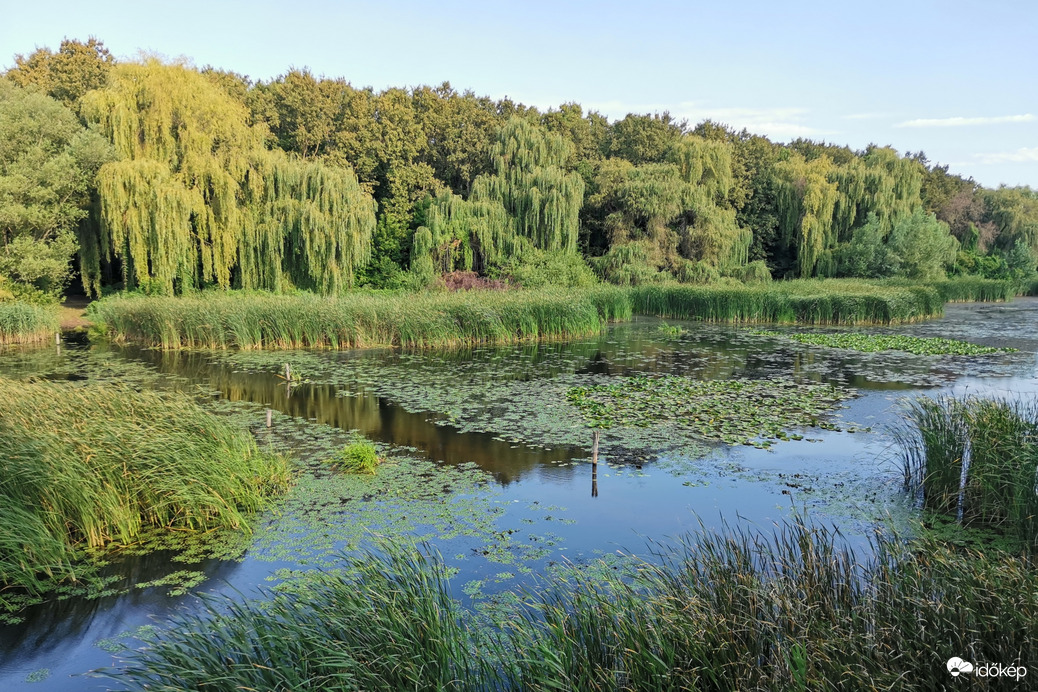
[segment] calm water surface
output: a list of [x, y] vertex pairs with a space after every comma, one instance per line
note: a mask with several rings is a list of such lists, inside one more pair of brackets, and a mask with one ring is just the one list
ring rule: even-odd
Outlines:
[[[118, 646], [140, 646], [128, 635], [144, 625], [162, 625], [171, 613], [199, 607], [196, 595], [170, 595], [170, 585], [136, 587], [181, 569], [203, 572], [207, 578], [195, 591], [251, 596], [297, 569], [335, 568], [341, 551], [377, 543], [377, 536], [422, 538], [458, 571], [450, 583], [462, 601], [477, 606], [498, 592], [546, 579], [561, 565], [580, 565], [624, 552], [649, 557], [649, 542], [667, 542], [703, 525], [738, 524], [765, 528], [797, 511], [838, 526], [856, 549], [867, 549], [867, 538], [879, 525], [902, 523], [915, 509], [901, 491], [901, 474], [890, 436], [905, 397], [946, 392], [1016, 396], [1038, 392], [1038, 298], [1009, 303], [948, 305], [945, 318], [916, 325], [868, 330], [963, 339], [986, 345], [1015, 347], [1021, 352], [979, 357], [922, 357], [903, 354], [864, 354], [801, 345], [739, 328], [670, 321], [686, 330], [678, 337], [661, 332], [659, 319], [641, 318], [582, 341], [424, 353], [387, 351], [259, 353], [201, 352], [172, 354], [136, 349], [85, 345], [0, 351], [0, 374], [83, 381], [118, 380], [193, 393], [208, 407], [249, 424], [260, 442], [288, 452], [309, 475], [268, 515], [240, 560], [210, 559], [192, 565], [172, 561], [170, 552], [116, 560], [109, 569], [120, 576], [119, 593], [105, 598], [53, 600], [26, 610], [24, 623], [0, 627], [0, 690], [103, 690], [116, 685], [81, 673], [119, 662]], [[637, 374], [677, 374], [703, 379], [792, 377], [801, 381], [829, 382], [858, 392], [832, 420], [848, 432], [801, 430], [812, 441], [780, 442], [769, 450], [699, 444], [672, 427], [604, 434], [594, 496], [589, 458], [591, 434], [564, 398], [567, 388]], [[355, 493], [321, 470], [320, 462], [343, 444], [352, 429], [377, 442], [387, 455], [410, 458], [395, 468], [414, 468], [414, 491]], [[431, 461], [454, 478], [420, 470]], [[267, 407], [276, 412], [273, 430], [263, 424]], [[282, 375], [285, 362], [299, 379], [289, 384]]]

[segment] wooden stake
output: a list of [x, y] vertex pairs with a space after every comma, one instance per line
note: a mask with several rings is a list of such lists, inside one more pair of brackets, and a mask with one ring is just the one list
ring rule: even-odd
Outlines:
[[290, 366], [287, 362], [284, 365], [284, 376], [287, 382], [291, 380], [291, 373]]
[[594, 429], [593, 434], [592, 465], [592, 497], [598, 497], [597, 466], [599, 445], [600, 431]]
[[266, 410], [266, 427], [271, 429], [272, 425], [272, 409], [268, 408]]

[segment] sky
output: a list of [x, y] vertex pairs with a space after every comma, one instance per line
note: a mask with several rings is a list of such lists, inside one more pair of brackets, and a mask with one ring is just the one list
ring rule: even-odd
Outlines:
[[242, 73], [255, 80], [270, 80], [292, 68], [308, 68], [315, 74], [346, 79], [356, 87], [408, 87], [449, 81], [455, 88], [544, 108], [575, 102], [616, 120], [630, 113], [668, 112], [692, 126], [706, 118], [784, 142], [800, 137], [862, 149], [870, 144], [891, 145], [903, 153], [924, 151], [929, 159], [984, 185], [1038, 185], [1038, 6], [1034, 0], [825, 0], [726, 0], [670, 2], [439, 0], [435, 2], [298, 0], [293, 2], [197, 0], [153, 1], [55, 0], [34, 3], [0, 0], [0, 65], [12, 67], [15, 54], [28, 54], [38, 47], [57, 49], [62, 38], [99, 38], [118, 59], [134, 59], [140, 50]]

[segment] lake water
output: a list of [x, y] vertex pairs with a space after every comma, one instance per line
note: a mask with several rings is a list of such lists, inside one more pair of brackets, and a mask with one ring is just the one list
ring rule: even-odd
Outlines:
[[[518, 586], [535, 586], [562, 569], [619, 565], [630, 555], [651, 559], [652, 544], [672, 543], [689, 531], [728, 524], [764, 529], [796, 512], [839, 527], [855, 550], [868, 551], [868, 537], [879, 527], [908, 527], [915, 506], [902, 490], [902, 474], [890, 431], [900, 423], [904, 398], [948, 392], [1032, 397], [1038, 390], [1038, 299], [1019, 299], [1009, 304], [950, 304], [941, 320], [866, 331], [950, 337], [986, 345], [1016, 347], [1020, 352], [971, 357], [924, 357], [901, 353], [867, 354], [802, 345], [739, 327], [668, 321], [684, 330], [677, 336], [652, 317], [611, 326], [599, 336], [568, 342], [435, 352], [366, 351], [241, 353], [227, 352], [172, 353], [86, 344], [0, 351], [0, 375], [79, 381], [119, 381], [191, 393], [212, 410], [251, 428], [260, 444], [291, 455], [300, 469], [298, 483], [261, 518], [253, 537], [222, 536], [178, 560], [176, 551], [116, 557], [106, 571], [113, 575], [112, 593], [99, 598], [54, 598], [23, 611], [24, 622], [0, 627], [0, 690], [94, 690], [116, 685], [82, 673], [114, 664], [173, 613], [198, 608], [197, 592], [251, 597], [304, 569], [336, 569], [346, 552], [407, 540], [422, 542], [456, 571], [450, 582], [458, 599], [481, 608]], [[789, 378], [804, 382], [827, 382], [856, 392], [830, 420], [842, 430], [802, 429], [805, 440], [776, 442], [770, 449], [703, 443], [676, 424], [604, 431], [594, 493], [590, 460], [592, 432], [566, 397], [567, 390], [639, 374], [676, 374], [700, 379]], [[376, 442], [388, 459], [375, 477], [342, 477], [323, 464], [355, 431]], [[267, 408], [275, 412], [271, 429], [264, 424]], [[283, 375], [286, 362], [294, 376], [290, 384]]]

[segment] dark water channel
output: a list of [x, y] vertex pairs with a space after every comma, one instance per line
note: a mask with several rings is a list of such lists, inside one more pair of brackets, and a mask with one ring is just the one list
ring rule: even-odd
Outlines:
[[[917, 325], [869, 330], [966, 339], [984, 345], [1015, 347], [1019, 353], [972, 357], [927, 357], [904, 354], [865, 354], [808, 346], [754, 333], [756, 329], [670, 322], [685, 329], [679, 336], [660, 330], [661, 321], [647, 318], [611, 327], [600, 336], [569, 342], [424, 353], [384, 351], [251, 353], [215, 352], [177, 353], [88, 345], [0, 351], [0, 375], [72, 380], [85, 387], [98, 380], [189, 392], [213, 410], [252, 428], [260, 444], [292, 455], [300, 469], [300, 483], [261, 520], [256, 535], [218, 556], [192, 563], [174, 562], [170, 552], [115, 559], [108, 570], [119, 577], [109, 597], [53, 599], [25, 610], [23, 623], [0, 626], [0, 689], [69, 690], [107, 689], [117, 684], [80, 674], [91, 669], [115, 664], [147, 626], [161, 626], [171, 613], [199, 607], [194, 594], [177, 595], [172, 583], [137, 587], [185, 569], [206, 579], [188, 592], [225, 592], [244, 598], [292, 576], [291, 570], [336, 567], [343, 551], [412, 538], [427, 541], [456, 572], [450, 583], [460, 599], [471, 605], [492, 602], [498, 592], [547, 580], [561, 567], [619, 559], [618, 550], [646, 556], [648, 541], [666, 542], [704, 525], [738, 524], [766, 528], [798, 508], [815, 520], [837, 524], [856, 548], [867, 548], [867, 537], [879, 524], [903, 522], [914, 510], [900, 489], [901, 475], [888, 431], [899, 422], [901, 398], [946, 391], [1033, 396], [1038, 390], [1038, 299], [1020, 299], [1013, 303], [949, 305], [944, 318]], [[769, 450], [703, 444], [673, 426], [604, 433], [595, 496], [589, 462], [591, 434], [565, 396], [567, 389], [637, 374], [676, 374], [702, 379], [783, 377], [856, 389], [856, 394], [832, 420], [846, 431], [801, 430], [811, 440], [780, 442]], [[390, 460], [375, 479], [341, 479], [321, 465], [355, 430], [377, 443]], [[264, 425], [267, 408], [275, 412], [270, 430]], [[286, 362], [294, 376], [290, 383], [283, 374]]]

